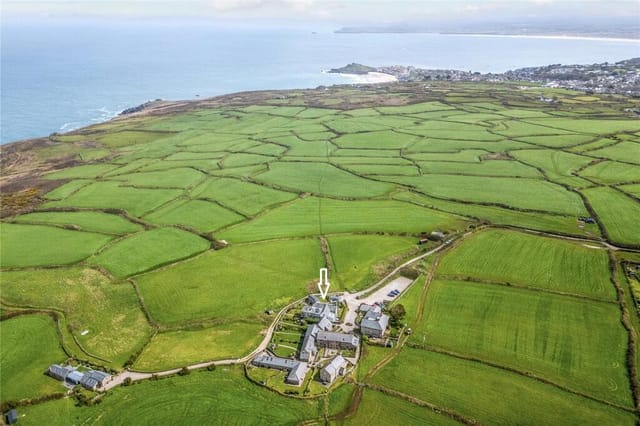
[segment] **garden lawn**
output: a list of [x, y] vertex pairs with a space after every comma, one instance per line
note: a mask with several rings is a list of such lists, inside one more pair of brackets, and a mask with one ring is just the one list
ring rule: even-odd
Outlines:
[[209, 253], [171, 267], [140, 276], [137, 280], [146, 304], [153, 318], [165, 324], [181, 323], [213, 318], [230, 321], [255, 317], [268, 309], [277, 310], [296, 298], [304, 296], [308, 292], [307, 288], [317, 276], [319, 268], [325, 265], [317, 239], [301, 239], [235, 246]]
[[2, 254], [0, 258], [0, 264], [3, 268], [8, 267], [24, 267], [71, 264], [79, 261], [91, 255], [113, 238], [107, 235], [63, 229], [58, 227], [49, 226], [0, 223], [0, 239], [2, 243]]
[[57, 392], [65, 392], [64, 388], [60, 382], [43, 374], [50, 364], [64, 361], [67, 357], [60, 346], [55, 323], [48, 315], [25, 315], [16, 317], [0, 322], [0, 358], [1, 362], [0, 389], [0, 401], [19, 400], [25, 398], [33, 398]]
[[97, 264], [107, 269], [115, 276], [121, 278], [145, 271], [192, 256], [209, 248], [210, 243], [199, 236], [176, 228], [160, 228], [135, 234], [113, 244], [92, 259], [92, 263]]

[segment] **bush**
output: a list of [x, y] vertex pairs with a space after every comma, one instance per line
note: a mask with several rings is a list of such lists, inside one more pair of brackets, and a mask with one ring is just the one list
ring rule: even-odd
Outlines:
[[181, 376], [185, 376], [190, 374], [191, 372], [189, 368], [185, 367], [183, 367], [177, 374]]
[[130, 386], [132, 383], [133, 382], [131, 377], [126, 377], [122, 383], [121, 386]]

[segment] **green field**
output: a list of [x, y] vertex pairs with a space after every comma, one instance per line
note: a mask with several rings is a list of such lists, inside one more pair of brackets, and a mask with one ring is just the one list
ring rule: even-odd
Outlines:
[[92, 263], [105, 267], [115, 276], [119, 278], [128, 276], [192, 256], [209, 248], [209, 242], [198, 236], [175, 228], [160, 228], [135, 234], [113, 244], [92, 259]]
[[306, 236], [322, 234], [357, 232], [418, 232], [435, 229], [455, 229], [462, 226], [464, 222], [461, 218], [436, 211], [393, 201], [345, 201], [311, 197], [307, 197], [269, 212], [249, 222], [230, 228], [219, 233], [219, 237], [233, 242], [254, 241], [293, 236]]
[[143, 229], [140, 225], [131, 222], [120, 216], [99, 212], [85, 211], [80, 212], [37, 212], [19, 216], [16, 221], [22, 223], [71, 225], [83, 231], [95, 232], [118, 235], [132, 233]]
[[[633, 414], [568, 393], [554, 387], [523, 376], [478, 363], [418, 349], [404, 348], [399, 356], [395, 358], [373, 378], [375, 383], [450, 409], [485, 424], [605, 424], [628, 425], [635, 424], [635, 418]], [[421, 366], [421, 368], [412, 368], [408, 366]]]
[[611, 188], [603, 187], [583, 190], [583, 192], [590, 202], [599, 218], [603, 224], [612, 241], [635, 246], [640, 246], [640, 228], [638, 225], [638, 217], [640, 217], [640, 203], [628, 196]]
[[[299, 387], [284, 385], [284, 372], [252, 368], [247, 378], [240, 364], [112, 389], [94, 407], [76, 407], [72, 398], [19, 407], [20, 424], [300, 424], [450, 424], [457, 415], [484, 424], [637, 424], [635, 387], [640, 350], [627, 347], [640, 332], [640, 317], [633, 298], [635, 249], [640, 247], [639, 124], [629, 111], [640, 109], [637, 99], [620, 95], [592, 95], [520, 82], [491, 83], [433, 80], [429, 82], [327, 87], [316, 89], [251, 92], [162, 106], [64, 134], [55, 134], [3, 150], [2, 221], [0, 225], [1, 399], [41, 396], [61, 389], [59, 383], [40, 374], [51, 363], [70, 358], [97, 368], [154, 372], [215, 360], [239, 359], [255, 351], [281, 308], [317, 290], [318, 268], [329, 267], [332, 290], [365, 290], [400, 264], [440, 244], [417, 245], [418, 240], [435, 230], [447, 233], [443, 248], [412, 266], [417, 277], [412, 287], [390, 304], [405, 306], [406, 336], [397, 341], [394, 329], [386, 347], [366, 338], [352, 377], [329, 389], [311, 380]], [[305, 329], [290, 311], [269, 342], [277, 356], [292, 356]], [[316, 395], [317, 399], [294, 399], [273, 390]], [[43, 312], [9, 319], [20, 308]], [[595, 216], [597, 224], [579, 222], [579, 216]], [[45, 313], [58, 316], [58, 328]]]
[[259, 344], [262, 339], [261, 333], [265, 328], [264, 324], [243, 322], [234, 322], [203, 329], [170, 331], [157, 334], [151, 340], [133, 366], [136, 370], [147, 371], [156, 371], [190, 365], [200, 362], [212, 360], [239, 358], [248, 354]]
[[583, 244], [568, 242], [557, 239], [541, 237], [528, 234], [501, 230], [489, 230], [480, 233], [462, 243], [455, 251], [444, 257], [437, 271], [439, 276], [446, 276], [494, 281], [516, 285], [545, 289], [594, 297], [606, 300], [615, 300], [615, 290], [609, 279], [608, 258], [604, 250], [587, 247]]
[[47, 425], [92, 424], [117, 425], [136, 423], [143, 419], [148, 424], [171, 424], [187, 422], [194, 424], [205, 424], [213, 422], [221, 424], [242, 424], [244, 419], [256, 424], [295, 424], [303, 420], [321, 417], [321, 402], [317, 400], [288, 400], [284, 403], [279, 395], [269, 390], [259, 387], [245, 379], [241, 369], [236, 367], [220, 367], [214, 372], [193, 372], [189, 376], [164, 379], [156, 382], [150, 381], [131, 387], [116, 389], [105, 396], [101, 404], [91, 407], [73, 407], [73, 401], [61, 400], [18, 409], [25, 416], [20, 418], [20, 424], [31, 425]]
[[24, 267], [71, 264], [79, 261], [89, 256], [113, 238], [107, 235], [85, 232], [75, 231], [49, 226], [2, 223], [0, 227], [0, 239], [2, 243], [2, 254], [0, 261], [1, 267]]
[[33, 398], [57, 392], [63, 392], [64, 388], [59, 382], [45, 375], [44, 372], [50, 364], [64, 361], [67, 357], [60, 346], [55, 324], [51, 318], [45, 315], [24, 315], [0, 322], [0, 333], [2, 337], [2, 344], [0, 348], [0, 360], [2, 365], [0, 379], [0, 401], [18, 400], [28, 398]]
[[331, 276], [332, 283], [337, 284], [338, 288], [345, 289], [361, 290], [373, 284], [386, 273], [386, 264], [393, 258], [400, 259], [416, 247], [416, 238], [351, 235], [349, 236], [337, 236], [328, 238], [329, 246], [334, 266]]
[[92, 269], [80, 268], [57, 268], [34, 271], [20, 271], [2, 272], [2, 300], [13, 305], [27, 306], [39, 309], [52, 309], [63, 312], [70, 330], [81, 345], [90, 353], [108, 360], [115, 367], [122, 366], [132, 352], [141, 345], [151, 331], [138, 302], [133, 288], [128, 283], [112, 284], [104, 275]]
[[[230, 247], [219, 251], [209, 252], [173, 267], [140, 276], [137, 280], [142, 294], [152, 316], [155, 320], [168, 324], [211, 318], [228, 320], [254, 318], [267, 309], [276, 309], [297, 298], [307, 294], [307, 286], [317, 275], [323, 261], [319, 243], [316, 239], [287, 240]], [[287, 265], [284, 274], [282, 265]]]
[[423, 321], [413, 336], [413, 342], [421, 344], [423, 333], [427, 338], [427, 344], [538, 375], [575, 390], [626, 406], [632, 405], [629, 385], [625, 366], [626, 334], [620, 324], [620, 310], [615, 304], [577, 300], [571, 298], [487, 284], [439, 280], [431, 283], [424, 311]]

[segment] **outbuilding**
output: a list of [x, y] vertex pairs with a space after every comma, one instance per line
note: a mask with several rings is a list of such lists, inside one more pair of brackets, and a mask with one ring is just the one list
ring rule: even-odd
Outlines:
[[5, 416], [5, 420], [8, 425], [16, 424], [19, 420], [17, 410], [15, 409], [10, 409]]

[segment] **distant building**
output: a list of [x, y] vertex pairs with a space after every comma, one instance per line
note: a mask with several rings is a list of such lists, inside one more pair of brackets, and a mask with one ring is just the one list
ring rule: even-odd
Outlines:
[[318, 331], [316, 338], [316, 344], [320, 347], [332, 349], [337, 349], [356, 350], [359, 344], [359, 340], [357, 336], [350, 334], [327, 331]]
[[316, 302], [315, 304], [303, 306], [301, 314], [303, 318], [319, 318], [325, 317], [334, 323], [337, 319], [337, 314], [338, 312], [337, 305], [333, 303]]
[[65, 381], [68, 375], [76, 370], [74, 367], [68, 366], [62, 366], [57, 364], [53, 364], [48, 368], [47, 373], [48, 375], [61, 381]]
[[314, 305], [315, 303], [319, 303], [321, 302], [321, 298], [317, 295], [312, 294], [308, 296], [306, 300], [309, 305]]
[[6, 424], [10, 425], [15, 424], [18, 422], [19, 418], [18, 419], [18, 414], [16, 409], [10, 409], [5, 416]]
[[446, 236], [443, 232], [438, 231], [434, 231], [430, 233], [429, 238], [429, 239], [434, 240], [443, 240], [447, 237]]
[[268, 354], [263, 354], [256, 357], [252, 362], [252, 364], [259, 367], [275, 369], [289, 372], [285, 380], [286, 383], [294, 385], [299, 385], [303, 383], [309, 368], [307, 363], [289, 359], [272, 356]]
[[84, 374], [83, 373], [76, 370], [77, 371], [73, 371], [66, 376], [65, 382], [69, 384], [74, 386], [80, 384], [84, 376]]
[[101, 371], [95, 370], [90, 370], [85, 373], [80, 381], [80, 384], [87, 389], [94, 391], [102, 387], [111, 380], [111, 376], [107, 373]]
[[328, 384], [333, 383], [338, 376], [342, 376], [345, 372], [348, 365], [347, 361], [340, 355], [338, 355], [326, 366], [320, 370], [320, 379], [323, 383]]

